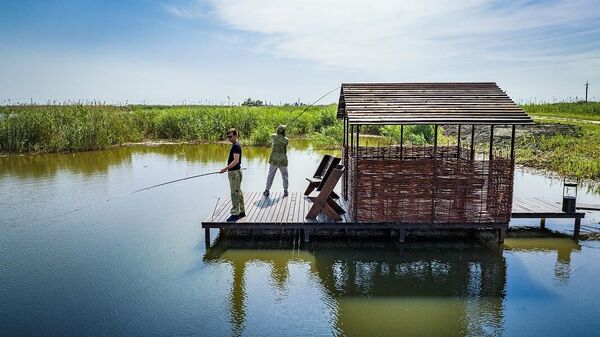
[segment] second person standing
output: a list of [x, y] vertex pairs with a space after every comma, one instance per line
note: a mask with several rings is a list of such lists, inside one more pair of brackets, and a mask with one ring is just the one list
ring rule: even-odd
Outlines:
[[283, 181], [284, 197], [288, 197], [288, 187], [289, 183], [288, 178], [288, 168], [287, 147], [289, 140], [285, 135], [286, 129], [286, 125], [281, 125], [277, 127], [276, 133], [272, 137], [272, 151], [269, 160], [269, 171], [266, 184], [266, 188], [263, 195], [267, 197], [270, 195], [270, 190], [277, 170], [279, 169]]

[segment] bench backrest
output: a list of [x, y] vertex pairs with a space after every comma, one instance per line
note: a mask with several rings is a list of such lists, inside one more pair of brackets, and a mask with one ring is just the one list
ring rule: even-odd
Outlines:
[[325, 174], [330, 164], [332, 157], [333, 156], [328, 155], [324, 155], [324, 156], [321, 161], [313, 176], [313, 178], [322, 178]]
[[319, 195], [323, 194], [327, 197], [329, 197], [333, 191], [339, 180], [345, 171], [345, 167], [343, 165], [339, 165], [335, 164], [337, 165], [332, 165], [332, 169], [327, 178], [324, 178], [319, 188], [322, 188]]
[[338, 168], [338, 166], [343, 166], [339, 164], [341, 160], [341, 158], [335, 157], [331, 157], [331, 159], [325, 173], [322, 177], [322, 179], [318, 187], [317, 186], [317, 191], [321, 191], [324, 185], [328, 179], [334, 169]]

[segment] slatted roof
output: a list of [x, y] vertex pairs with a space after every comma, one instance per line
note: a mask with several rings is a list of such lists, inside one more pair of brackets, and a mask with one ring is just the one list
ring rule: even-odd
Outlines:
[[533, 124], [533, 120], [502, 90], [493, 82], [482, 82], [480, 83], [344, 83], [341, 88], [337, 116], [339, 118], [347, 117], [350, 124], [439, 124], [443, 125], [460, 124], [506, 124], [510, 125], [519, 124]]

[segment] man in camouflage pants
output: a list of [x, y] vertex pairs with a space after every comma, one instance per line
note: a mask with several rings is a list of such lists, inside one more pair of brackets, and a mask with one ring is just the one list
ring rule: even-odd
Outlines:
[[288, 197], [288, 171], [287, 146], [289, 141], [287, 137], [285, 137], [286, 125], [280, 125], [277, 129], [276, 134], [272, 136], [272, 152], [269, 159], [269, 171], [267, 179], [266, 188], [263, 195], [267, 197], [270, 195], [270, 191], [276, 171], [279, 169], [282, 176], [284, 193], [283, 196]]
[[237, 130], [232, 128], [227, 131], [227, 138], [232, 144], [228, 159], [228, 165], [224, 168], [220, 170], [220, 173], [228, 172], [228, 176], [230, 187], [232, 206], [230, 212], [231, 216], [226, 221], [235, 221], [241, 218], [245, 217], [245, 211], [243, 193], [241, 189], [242, 174], [241, 169], [242, 151], [240, 143], [238, 141], [238, 134]]

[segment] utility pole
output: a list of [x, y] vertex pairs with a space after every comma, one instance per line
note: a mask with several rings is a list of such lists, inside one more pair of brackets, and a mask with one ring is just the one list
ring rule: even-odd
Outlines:
[[585, 102], [588, 102], [588, 95], [589, 81], [586, 81], [585, 88], [586, 88], [585, 93]]

